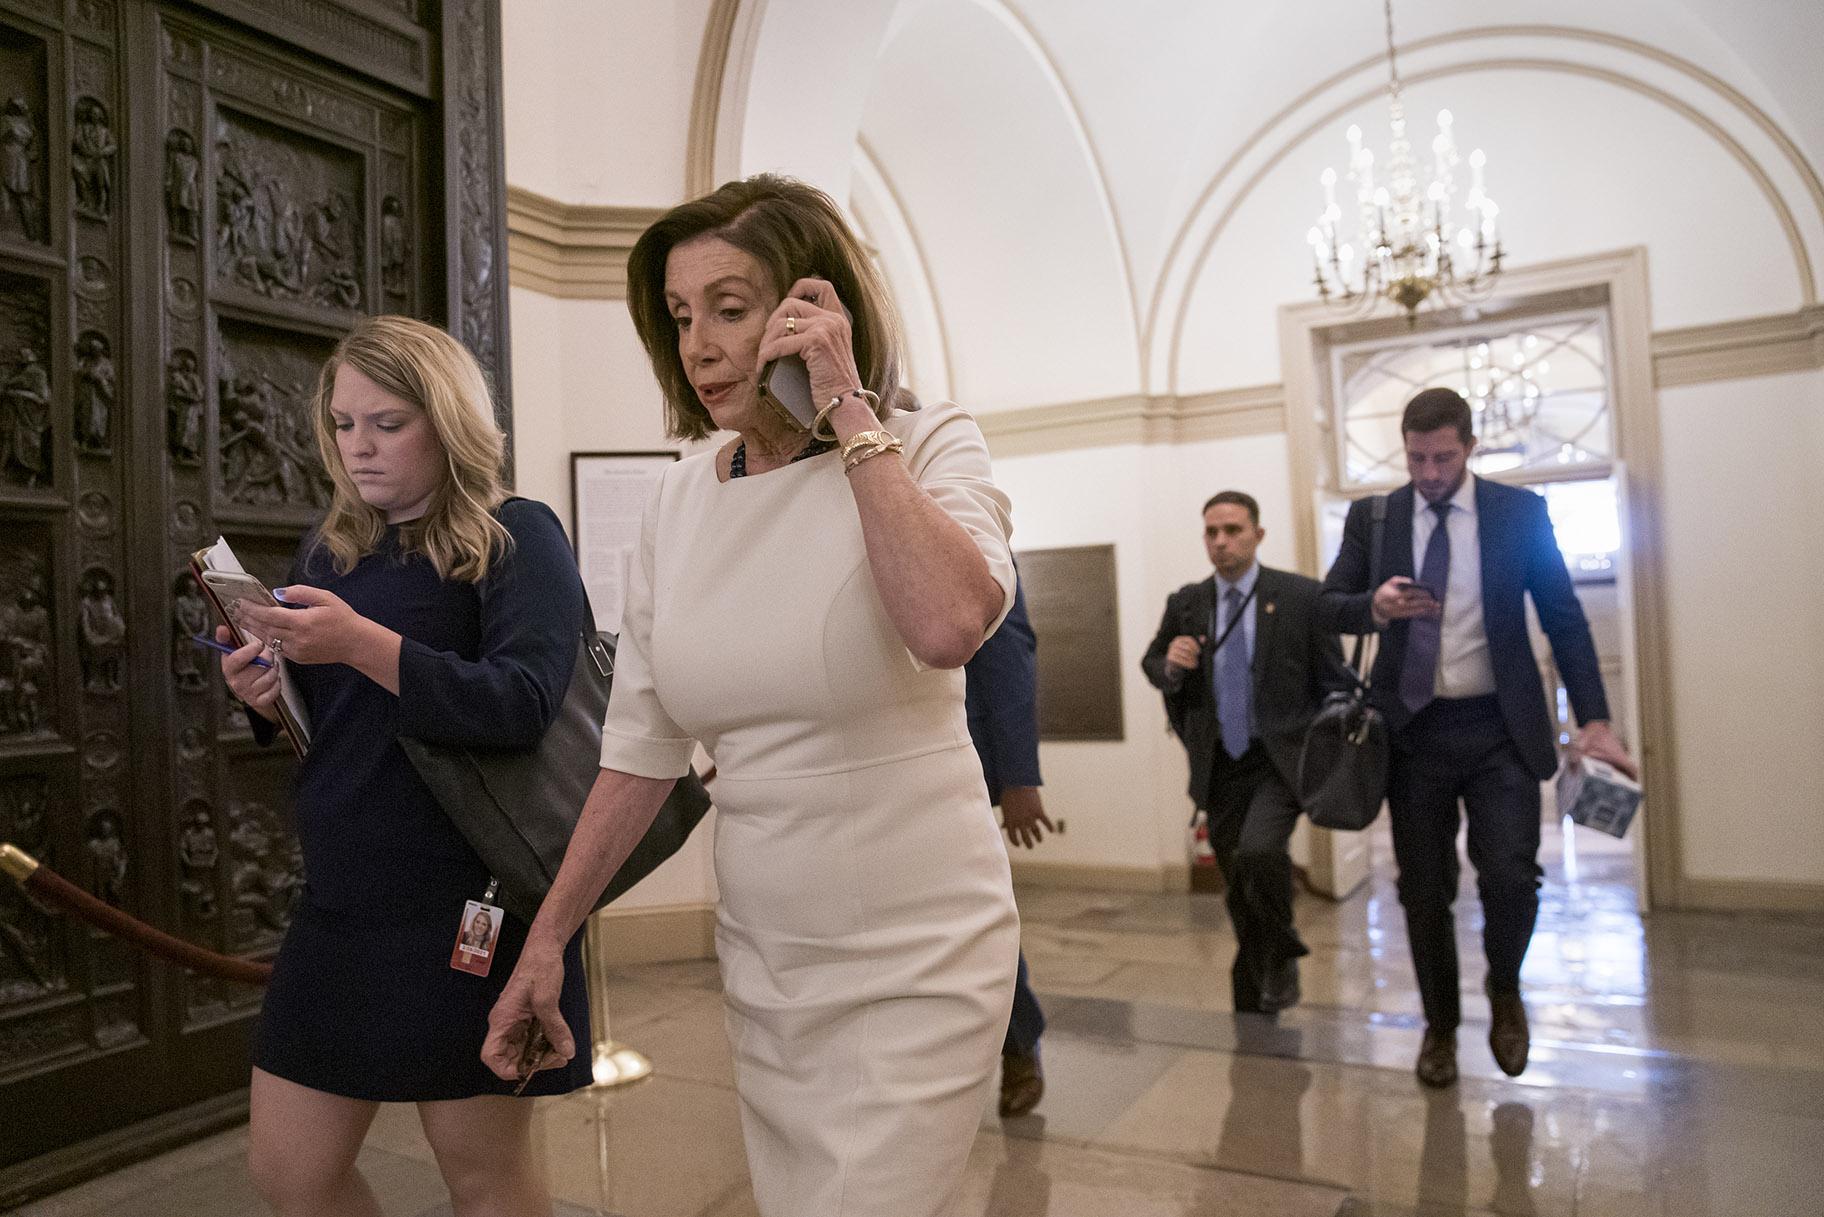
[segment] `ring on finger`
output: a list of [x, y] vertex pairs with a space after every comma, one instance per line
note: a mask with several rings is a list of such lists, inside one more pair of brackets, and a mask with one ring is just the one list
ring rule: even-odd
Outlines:
[[269, 642], [269, 649], [276, 655], [282, 653], [283, 647], [282, 638], [275, 636]]
[[788, 314], [785, 320], [785, 334], [789, 336], [796, 334], [797, 323], [797, 319], [795, 315]]

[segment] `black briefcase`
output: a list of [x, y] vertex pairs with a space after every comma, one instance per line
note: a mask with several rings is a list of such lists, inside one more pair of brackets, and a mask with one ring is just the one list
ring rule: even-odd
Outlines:
[[[537, 747], [527, 750], [497, 750], [447, 746], [402, 736], [398, 742], [443, 809], [499, 882], [497, 898], [504, 909], [530, 923], [554, 880], [600, 766], [601, 732], [613, 676], [614, 635], [595, 632], [592, 612], [585, 601], [585, 626], [579, 634], [579, 652], [562, 707]], [[598, 909], [627, 891], [680, 849], [710, 807], [710, 798], [694, 770], [679, 780], [643, 837], [596, 901]]]
[[[1328, 694], [1306, 732], [1300, 754], [1297, 774], [1298, 798], [1313, 824], [1327, 829], [1353, 831], [1365, 829], [1374, 821], [1385, 798], [1390, 759], [1390, 739], [1383, 715], [1370, 704], [1369, 668], [1364, 664], [1365, 636], [1357, 636], [1350, 664], [1351, 688]], [[1369, 592], [1377, 588], [1386, 508], [1386, 497], [1377, 495], [1371, 505]]]
[[1387, 728], [1381, 713], [1368, 703], [1365, 684], [1353, 689], [1329, 694], [1306, 733], [1298, 764], [1298, 797], [1314, 825], [1328, 829], [1354, 831], [1366, 828], [1374, 821], [1385, 797], [1390, 751]]

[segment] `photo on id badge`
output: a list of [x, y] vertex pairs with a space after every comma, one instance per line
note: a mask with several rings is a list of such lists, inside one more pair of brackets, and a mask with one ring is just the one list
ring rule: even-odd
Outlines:
[[501, 909], [472, 899], [466, 903], [450, 965], [454, 969], [485, 977], [489, 973], [504, 914]]

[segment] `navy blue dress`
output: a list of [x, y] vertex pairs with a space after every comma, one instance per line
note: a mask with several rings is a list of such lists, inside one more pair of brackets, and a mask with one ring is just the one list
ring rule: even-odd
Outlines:
[[[422, 553], [401, 553], [398, 527], [389, 527], [375, 550], [344, 575], [308, 536], [291, 571], [291, 581], [330, 590], [359, 613], [401, 634], [400, 693], [396, 697], [345, 664], [293, 665], [311, 720], [311, 746], [297, 776], [295, 808], [306, 886], [274, 965], [253, 1047], [253, 1064], [271, 1074], [332, 1094], [373, 1101], [436, 1101], [512, 1092], [479, 1060], [489, 1011], [513, 971], [529, 926], [508, 913], [489, 976], [481, 978], [448, 966], [466, 900], [483, 898], [490, 873], [442, 810], [396, 742], [401, 734], [452, 745], [532, 746], [553, 718], [568, 687], [584, 612], [582, 586], [561, 524], [543, 503], [515, 499], [497, 511], [515, 544], [480, 583], [441, 580]], [[526, 1094], [563, 1094], [591, 1082], [589, 1019], [579, 934], [566, 946], [560, 1007], [579, 1050], [566, 1067], [538, 1072]], [[262, 739], [274, 733], [261, 717], [250, 715]]]

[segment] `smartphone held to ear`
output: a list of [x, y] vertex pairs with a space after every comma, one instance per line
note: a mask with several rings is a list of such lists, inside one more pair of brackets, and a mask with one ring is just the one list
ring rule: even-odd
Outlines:
[[771, 361], [762, 368], [758, 380], [759, 397], [785, 421], [799, 430], [810, 431], [818, 410], [813, 400], [807, 364], [800, 356], [788, 355]]

